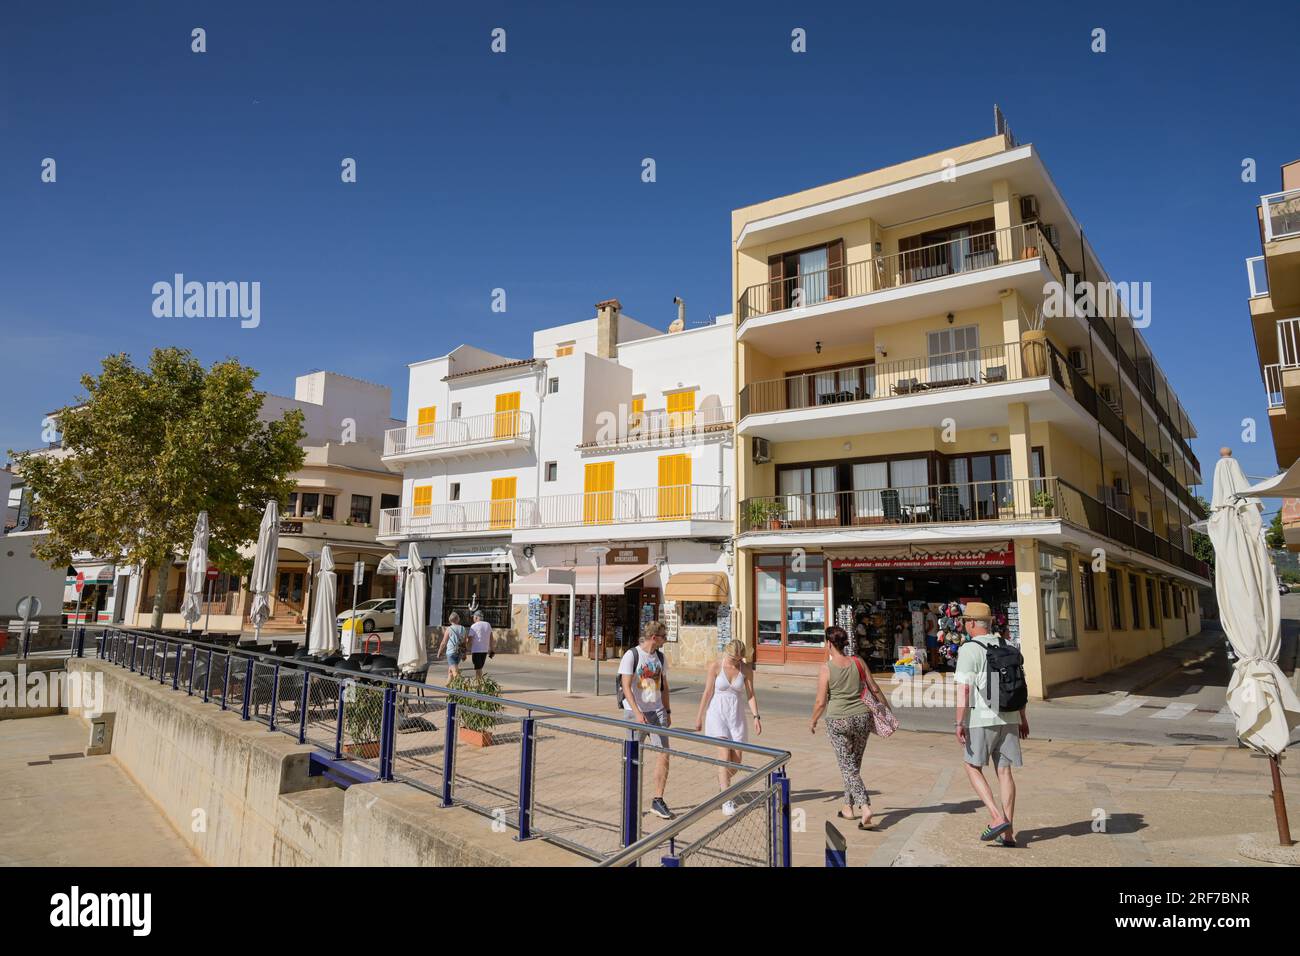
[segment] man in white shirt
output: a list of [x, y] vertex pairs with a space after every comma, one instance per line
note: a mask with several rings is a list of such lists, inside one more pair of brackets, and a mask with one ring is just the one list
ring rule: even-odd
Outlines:
[[[656, 620], [647, 625], [642, 634], [640, 644], [625, 653], [620, 662], [619, 671], [624, 709], [639, 723], [661, 727], [671, 726], [668, 683], [666, 677], [666, 662], [659, 648], [666, 638], [666, 626]], [[668, 770], [668, 735], [648, 734], [650, 745], [659, 749], [654, 776], [655, 794], [650, 807], [651, 812], [664, 819], [675, 818], [664, 799]], [[647, 734], [640, 734], [642, 745], [646, 742]]]
[[473, 616], [474, 620], [469, 629], [471, 641], [470, 650], [476, 679], [481, 678], [484, 665], [487, 659], [494, 656], [493, 630], [490, 624], [486, 622], [482, 610], [476, 610]]

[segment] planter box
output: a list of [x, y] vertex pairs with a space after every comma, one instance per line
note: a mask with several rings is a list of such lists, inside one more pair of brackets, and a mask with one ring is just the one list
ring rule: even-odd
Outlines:
[[475, 730], [464, 727], [458, 727], [458, 739], [460, 743], [478, 747], [486, 747], [493, 745], [493, 739], [490, 732]]
[[372, 741], [364, 743], [346, 743], [343, 748], [344, 752], [352, 756], [367, 759], [378, 758], [380, 751], [380, 741]]

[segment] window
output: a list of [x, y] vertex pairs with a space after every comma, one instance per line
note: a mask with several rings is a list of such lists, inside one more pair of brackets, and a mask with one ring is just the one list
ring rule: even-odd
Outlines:
[[1174, 586], [1173, 590], [1174, 612], [1175, 617], [1183, 617], [1183, 591], [1181, 587]]
[[299, 494], [296, 492], [289, 493], [285, 516], [296, 516], [299, 514], [298, 507]]
[[682, 601], [679, 606], [679, 623], [684, 626], [698, 626], [717, 627], [718, 604], [713, 602]]
[[1142, 629], [1142, 619], [1140, 595], [1140, 583], [1138, 574], [1130, 572], [1128, 578], [1133, 629], [1138, 630]]
[[303, 517], [316, 517], [320, 506], [320, 497], [319, 493], [300, 493], [299, 500], [301, 507], [299, 514]]
[[1169, 595], [1169, 586], [1165, 583], [1161, 581], [1160, 589], [1161, 605], [1163, 617], [1167, 619], [1171, 617]]
[[519, 409], [520, 405], [520, 391], [497, 394], [495, 401], [496, 417], [494, 431], [494, 438], [499, 439], [515, 438], [519, 435], [520, 417]]
[[1112, 569], [1108, 571], [1109, 598], [1112, 630], [1124, 630], [1122, 602], [1122, 591], [1119, 571]]
[[449, 493], [448, 497], [450, 501], [456, 501], [460, 500], [460, 494], [461, 486], [459, 482], [454, 482], [449, 484]]
[[846, 295], [845, 278], [844, 245], [842, 238], [820, 245], [769, 257], [769, 310], [774, 311], [812, 305]]
[[388, 509], [399, 508], [401, 504], [400, 499], [400, 495], [390, 494], [381, 494], [380, 499], [380, 504], [381, 510]]
[[955, 225], [899, 239], [901, 282], [915, 282], [995, 265], [997, 261], [993, 218], [989, 218]]
[[552, 377], [548, 379], [547, 390], [548, 394], [555, 394], [559, 392], [559, 381], [558, 377]]
[[491, 479], [491, 491], [490, 524], [493, 529], [504, 529], [513, 528], [515, 523], [515, 506], [517, 477], [509, 477], [495, 478]]
[[418, 485], [413, 487], [413, 517], [426, 517], [430, 515], [431, 511], [432, 485]]
[[679, 519], [689, 517], [692, 511], [691, 458], [689, 454], [679, 454], [658, 457], [658, 516], [660, 520]]
[[630, 430], [639, 430], [643, 420], [645, 407], [645, 397], [643, 396], [634, 396], [631, 400], [631, 404], [628, 423]]
[[372, 500], [371, 496], [352, 494], [350, 504], [350, 518], [354, 523], [363, 524], [369, 524], [371, 519]]
[[927, 338], [928, 370], [928, 385], [941, 385], [967, 381], [978, 382], [980, 378], [978, 327], [972, 325], [929, 332]]
[[1159, 624], [1157, 614], [1154, 593], [1154, 584], [1153, 579], [1147, 578], [1145, 582], [1148, 614], [1148, 626], [1152, 628], [1158, 628]]
[[1087, 561], [1080, 561], [1078, 566], [1081, 578], [1081, 588], [1083, 601], [1084, 625], [1085, 630], [1098, 630], [1098, 625], [1095, 586], [1093, 579], [1093, 573]]
[[667, 411], [669, 428], [675, 431], [692, 427], [694, 421], [695, 405], [695, 390], [684, 391], [671, 393], [666, 396]]
[[418, 409], [417, 416], [417, 437], [431, 437], [435, 434], [436, 424], [436, 406], [428, 406]]
[[609, 523], [613, 516], [614, 461], [587, 463], [584, 468], [584, 524]]
[[451, 419], [456, 420], [460, 419], [462, 416], [462, 403], [458, 402], [451, 404]]
[[572, 341], [564, 343], [560, 343], [556, 346], [555, 357], [560, 357], [571, 356], [574, 352], [575, 342]]
[[553, 482], [557, 480], [558, 474], [558, 463], [554, 461], [545, 462], [544, 471], [544, 481], [549, 482]]
[[321, 506], [321, 518], [328, 520], [333, 520], [335, 513], [335, 495], [322, 495]]
[[1040, 601], [1044, 618], [1044, 645], [1047, 650], [1073, 648], [1077, 645], [1074, 621], [1073, 598], [1070, 579], [1070, 565], [1067, 557], [1064, 553], [1040, 546], [1038, 576]]

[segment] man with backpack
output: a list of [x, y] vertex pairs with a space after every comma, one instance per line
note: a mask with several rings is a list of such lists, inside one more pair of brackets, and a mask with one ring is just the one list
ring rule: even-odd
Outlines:
[[[1022, 766], [1020, 739], [1028, 738], [1029, 728], [1026, 713], [1028, 695], [1023, 658], [1019, 650], [991, 630], [992, 614], [988, 604], [971, 601], [964, 609], [964, 626], [968, 639], [958, 650], [955, 680], [957, 684], [956, 737], [963, 746], [967, 776], [976, 794], [989, 810], [992, 820], [979, 836], [982, 841], [995, 841], [997, 846], [1016, 847], [1013, 824], [1015, 789], [1012, 768]], [[1001, 805], [995, 800], [982, 768], [991, 761], [996, 771], [1000, 790]]]
[[[622, 657], [618, 671], [615, 699], [638, 723], [667, 728], [671, 725], [671, 716], [665, 658], [660, 648], [666, 638], [666, 625], [654, 620], [644, 627], [639, 645], [631, 649]], [[668, 770], [668, 735], [649, 734], [649, 742], [661, 751], [656, 762], [654, 775], [655, 795], [650, 806], [651, 812], [664, 819], [674, 818], [664, 799]], [[644, 744], [647, 734], [640, 734], [640, 739]]]

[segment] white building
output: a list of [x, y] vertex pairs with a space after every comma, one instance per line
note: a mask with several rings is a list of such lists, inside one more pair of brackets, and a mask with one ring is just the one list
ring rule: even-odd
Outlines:
[[407, 425], [387, 436], [384, 461], [404, 474], [402, 508], [383, 514], [379, 539], [394, 543], [418, 542], [430, 576], [430, 621], [443, 624], [450, 612], [482, 608], [507, 648], [527, 652], [566, 651], [569, 599], [545, 582], [547, 567], [577, 567], [579, 596], [575, 626], [579, 652], [592, 656], [596, 557], [589, 548], [609, 547], [600, 575], [605, 655], [635, 640], [644, 621], [663, 618], [670, 626], [669, 652], [678, 660], [703, 660], [729, 632], [731, 505], [733, 467], [731, 316], [706, 326], [666, 334], [624, 315], [616, 299], [598, 304], [595, 318], [535, 332], [533, 357], [516, 361], [469, 346], [411, 366]]

